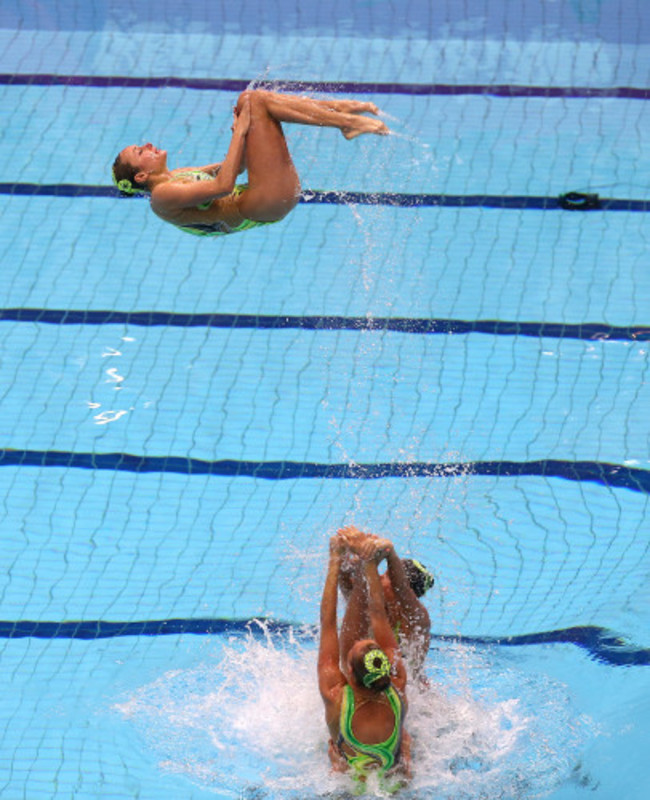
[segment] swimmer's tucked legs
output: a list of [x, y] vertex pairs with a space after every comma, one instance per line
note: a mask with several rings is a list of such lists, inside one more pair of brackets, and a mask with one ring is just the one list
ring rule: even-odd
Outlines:
[[248, 188], [237, 200], [237, 210], [243, 218], [260, 222], [280, 220], [296, 206], [300, 195], [300, 183], [287, 146], [281, 122], [336, 128], [349, 140], [363, 133], [388, 134], [388, 128], [380, 120], [363, 115], [363, 111], [374, 113], [372, 104], [359, 103], [355, 101], [324, 101], [260, 90], [242, 92], [235, 109], [237, 115], [247, 103], [250, 110], [250, 124], [246, 138], [245, 165], [248, 172]]
[[347, 114], [357, 114], [368, 113], [376, 115], [379, 113], [379, 108], [373, 103], [366, 101], [362, 101], [346, 99], [327, 99], [321, 100], [305, 96], [301, 96], [268, 91], [264, 90], [267, 95], [272, 95], [277, 99], [284, 103], [288, 106], [295, 101], [301, 105], [306, 101], [312, 104], [317, 104], [323, 108]]
[[269, 115], [279, 122], [285, 122], [324, 127], [333, 127], [339, 129], [346, 139], [352, 139], [364, 133], [371, 133], [383, 135], [388, 134], [389, 130], [384, 123], [379, 120], [363, 116], [363, 112], [376, 113], [378, 109], [374, 104], [347, 100], [338, 101], [320, 100], [294, 95], [288, 95], [262, 90], [253, 90], [244, 94], [239, 98], [249, 95], [251, 103], [263, 103]]

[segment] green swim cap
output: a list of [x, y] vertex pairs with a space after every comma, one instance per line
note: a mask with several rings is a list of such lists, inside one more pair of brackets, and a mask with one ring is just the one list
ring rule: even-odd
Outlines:
[[434, 576], [422, 563], [415, 559], [406, 558], [402, 560], [410, 585], [417, 597], [423, 596], [435, 584]]
[[364, 658], [364, 665], [366, 672], [363, 678], [363, 684], [366, 688], [370, 688], [376, 681], [390, 675], [391, 669], [390, 661], [382, 650], [376, 648], [367, 652]]

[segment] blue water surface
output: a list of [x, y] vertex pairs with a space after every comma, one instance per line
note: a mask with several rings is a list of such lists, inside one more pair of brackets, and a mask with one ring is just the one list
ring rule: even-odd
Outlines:
[[[381, 2], [70, 2], [60, 5], [7, 0], [0, 11], [1, 185], [0, 386], [0, 528], [5, 564], [0, 584], [0, 646], [6, 686], [0, 704], [4, 740], [0, 796], [13, 798], [301, 798], [347, 792], [327, 771], [325, 726], [315, 684], [315, 632], [329, 536], [344, 523], [391, 535], [399, 552], [417, 556], [435, 571], [436, 585], [427, 601], [435, 634], [427, 665], [432, 691], [411, 694], [417, 775], [405, 798], [644, 798], [649, 778], [644, 747], [648, 734], [648, 350], [647, 211], [572, 212], [545, 206], [507, 208], [507, 198], [555, 198], [569, 190], [646, 201], [648, 19], [640, 0]], [[213, 241], [185, 235], [153, 216], [145, 199], [81, 196], [86, 187], [108, 187], [112, 160], [125, 144], [148, 140], [167, 148], [174, 166], [216, 160], [226, 152], [237, 89], [229, 85], [200, 89], [146, 82], [163, 77], [300, 85], [320, 96], [345, 90], [379, 105], [394, 135], [347, 141], [335, 131], [285, 126], [307, 198], [279, 225]], [[313, 203], [317, 190], [375, 196], [375, 203]], [[460, 197], [455, 206], [386, 203], [394, 195]], [[232, 320], [232, 324], [181, 324], [198, 313]], [[502, 208], [461, 200], [503, 197]], [[371, 324], [376, 320], [406, 320], [401, 330]], [[51, 187], [48, 194], [25, 194], [24, 185]], [[229, 466], [195, 474], [195, 464]], [[425, 333], [424, 322], [449, 323]]]

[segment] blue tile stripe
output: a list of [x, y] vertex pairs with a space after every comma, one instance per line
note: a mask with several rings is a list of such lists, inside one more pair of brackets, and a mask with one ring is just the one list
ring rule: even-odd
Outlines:
[[0, 321], [27, 322], [58, 325], [103, 325], [114, 324], [153, 327], [158, 326], [188, 328], [194, 327], [222, 329], [294, 330], [317, 331], [389, 332], [422, 335], [464, 335], [475, 333], [503, 336], [522, 336], [536, 338], [574, 339], [586, 341], [603, 340], [650, 341], [650, 326], [612, 326], [602, 323], [565, 323], [431, 318], [315, 316], [298, 316], [220, 313], [187, 313], [152, 311], [84, 310], [32, 308], [0, 308]]
[[[163, 620], [123, 621], [90, 620], [86, 621], [0, 621], [0, 639], [36, 638], [43, 639], [71, 639], [91, 641], [100, 639], [131, 636], [200, 635], [227, 635], [240, 634], [267, 635], [268, 632], [282, 634], [291, 632], [293, 636], [305, 639], [315, 639], [317, 635], [316, 627], [268, 619], [176, 618]], [[489, 646], [527, 646], [563, 643], [572, 644], [588, 651], [594, 659], [613, 665], [632, 666], [650, 665], [650, 649], [637, 646], [627, 641], [612, 631], [596, 626], [577, 626], [569, 628], [514, 636], [494, 637], [432, 635], [433, 641]], [[261, 634], [259, 622], [263, 623], [265, 633]]]
[[[650, 99], [650, 89], [637, 87], [542, 86], [509, 84], [430, 84], [383, 82], [337, 82], [271, 81], [255, 83], [256, 88], [270, 88], [293, 92], [311, 91], [316, 92], [356, 94], [398, 94], [428, 96], [483, 95], [507, 98], [527, 98], [531, 97], [576, 99], [591, 98]], [[108, 88], [141, 88], [145, 89], [176, 88], [215, 91], [242, 92], [251, 86], [251, 80], [240, 79], [186, 78], [170, 76], [149, 77], [135, 76], [70, 75], [46, 73], [2, 73], [0, 77], [0, 85], [17, 86], [54, 86]]]
[[224, 459], [211, 461], [179, 456], [149, 456], [124, 453], [98, 453], [13, 449], [0, 449], [0, 466], [75, 468], [94, 470], [124, 471], [139, 474], [152, 472], [229, 477], [247, 477], [265, 480], [325, 479], [366, 480], [397, 478], [447, 478], [457, 476], [530, 477], [558, 478], [578, 482], [593, 482], [612, 488], [623, 488], [650, 495], [650, 471], [604, 462], [555, 460], [517, 461], [437, 462], [394, 462], [363, 464], [325, 463], [282, 461], [251, 461]]
[[[321, 205], [370, 205], [409, 208], [440, 207], [463, 208], [492, 208], [502, 210], [545, 210], [650, 212], [650, 200], [598, 197], [595, 206], [577, 203], [569, 204], [560, 196], [490, 195], [475, 194], [471, 195], [421, 194], [386, 192], [375, 192], [371, 193], [348, 191], [305, 190], [301, 193], [300, 202], [304, 204]], [[123, 200], [142, 200], [145, 196], [123, 197], [115, 187], [106, 185], [64, 184], [43, 184], [12, 182], [2, 182], [0, 186], [0, 194], [16, 196], [30, 196], [116, 198]]]

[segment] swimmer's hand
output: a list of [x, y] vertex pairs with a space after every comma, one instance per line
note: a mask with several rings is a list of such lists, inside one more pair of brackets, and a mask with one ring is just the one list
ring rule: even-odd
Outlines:
[[339, 529], [338, 533], [347, 543], [350, 550], [355, 553], [367, 542], [376, 540], [379, 538], [374, 534], [367, 533], [362, 531], [353, 525], [350, 525]]
[[367, 561], [373, 561], [378, 564], [383, 560], [388, 557], [389, 553], [393, 550], [393, 543], [388, 539], [375, 537], [364, 545], [364, 551], [362, 554], [362, 558]]
[[349, 547], [352, 547], [364, 541], [369, 536], [353, 525], [348, 525], [338, 530], [338, 535], [345, 540]]
[[364, 533], [354, 526], [348, 526], [339, 530], [338, 535], [345, 541], [350, 552], [354, 553], [364, 561], [374, 561], [378, 563], [386, 557], [393, 547], [392, 542], [385, 538], [381, 538], [373, 534]]
[[338, 535], [330, 537], [329, 550], [331, 556], [340, 557], [345, 553], [347, 549], [347, 545], [344, 539]]

